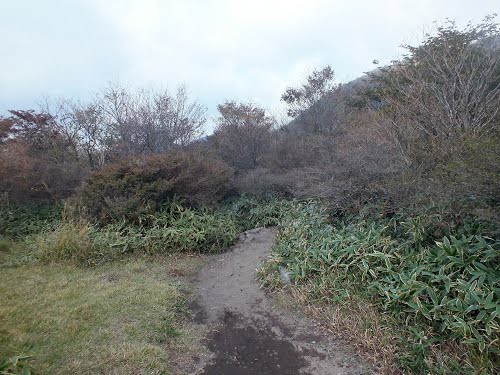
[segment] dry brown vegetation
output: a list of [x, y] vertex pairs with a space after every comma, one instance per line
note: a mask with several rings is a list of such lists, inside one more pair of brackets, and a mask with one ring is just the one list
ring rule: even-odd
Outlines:
[[482, 23], [469, 25], [461, 30], [451, 21], [438, 27], [418, 46], [406, 46], [408, 54], [391, 65], [374, 70], [365, 77], [343, 86], [334, 84], [333, 71], [328, 67], [314, 71], [302, 86], [288, 89], [283, 96], [293, 122], [272, 134], [272, 143], [266, 154], [260, 158], [257, 168], [240, 176], [236, 184], [245, 192], [259, 194], [270, 191], [302, 198], [309, 197], [321, 198], [338, 207], [360, 206], [364, 203], [383, 200], [396, 208], [415, 204], [449, 204], [467, 200], [479, 205], [497, 206], [500, 164], [499, 134], [500, 82], [500, 48], [498, 27], [490, 16]]
[[73, 199], [72, 203], [101, 223], [106, 223], [123, 219], [134, 221], [142, 215], [155, 213], [168, 202], [176, 199], [189, 206], [210, 206], [218, 202], [225, 196], [232, 173], [231, 169], [222, 161], [207, 159], [205, 154], [193, 152], [179, 152], [125, 159], [110, 165], [91, 175]]

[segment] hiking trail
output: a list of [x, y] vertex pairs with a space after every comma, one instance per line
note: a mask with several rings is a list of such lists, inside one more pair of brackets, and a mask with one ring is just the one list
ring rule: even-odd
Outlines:
[[201, 271], [198, 277], [199, 294], [196, 303], [197, 321], [213, 328], [207, 339], [207, 345], [212, 354], [200, 360], [199, 368], [193, 373], [208, 375], [291, 375], [371, 374], [372, 370], [347, 344], [332, 339], [310, 320], [296, 313], [275, 306], [260, 287], [256, 277], [256, 270], [269, 254], [276, 235], [276, 229], [258, 228], [242, 233], [237, 244], [227, 252], [219, 255], [210, 256], [207, 264]]

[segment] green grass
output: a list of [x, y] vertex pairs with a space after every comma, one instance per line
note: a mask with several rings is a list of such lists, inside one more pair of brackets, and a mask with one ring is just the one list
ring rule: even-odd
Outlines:
[[[32, 249], [27, 252], [19, 245], [15, 251], [8, 251], [9, 246], [15, 248], [15, 243], [7, 239], [0, 243], [0, 263], [15, 265], [28, 261], [39, 260], [46, 263], [54, 263], [69, 262], [75, 264], [94, 265], [117, 259], [123, 259], [132, 255], [151, 254], [200, 253], [215, 253], [223, 251], [235, 243], [240, 232], [254, 227], [276, 225], [292, 203], [281, 201], [263, 201], [247, 198], [243, 198], [216, 208], [190, 209], [174, 203], [153, 214], [140, 216], [136, 223], [120, 222], [103, 226], [83, 220], [61, 220], [56, 224], [40, 232], [35, 232], [24, 238], [24, 248]], [[7, 252], [12, 255], [6, 257]]]
[[56, 263], [69, 263], [81, 265], [96, 265], [119, 259], [124, 259], [139, 255], [220, 252], [234, 244], [241, 230], [236, 220], [226, 209], [210, 210], [206, 209], [196, 210], [175, 206], [161, 211], [155, 214], [141, 217], [141, 224], [132, 224], [124, 222], [102, 226], [83, 220], [61, 220], [55, 225], [17, 240], [0, 236], [0, 265], [13, 266], [40, 261], [47, 264]]
[[2, 300], [0, 307], [0, 361], [15, 355], [31, 355], [29, 362], [32, 369], [38, 374], [121, 374], [126, 373], [149, 374], [165, 374], [172, 367], [172, 363], [201, 350], [199, 346], [201, 331], [190, 326], [186, 303], [186, 286], [171, 275], [192, 275], [201, 264], [196, 257], [161, 257], [153, 259], [134, 259], [118, 262], [113, 262], [90, 268], [83, 268], [70, 265], [36, 264], [0, 269], [0, 293]]

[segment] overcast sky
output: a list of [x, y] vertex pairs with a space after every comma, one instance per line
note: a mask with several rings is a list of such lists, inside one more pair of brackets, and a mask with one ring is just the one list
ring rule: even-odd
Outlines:
[[470, 19], [480, 21], [485, 15], [500, 11], [499, 0], [286, 0], [0, 0], [0, 111], [32, 108], [42, 95], [71, 97], [85, 100], [109, 81], [118, 81], [126, 85], [176, 88], [177, 83], [186, 83], [192, 96], [208, 107], [210, 116], [215, 115], [217, 104], [227, 99], [251, 100], [273, 111], [279, 111], [281, 94], [285, 87], [299, 83], [313, 67], [331, 64], [339, 81], [348, 81], [371, 69], [373, 60], [378, 59], [383, 65], [399, 55], [399, 44], [417, 41], [425, 27], [449, 17], [463, 24]]

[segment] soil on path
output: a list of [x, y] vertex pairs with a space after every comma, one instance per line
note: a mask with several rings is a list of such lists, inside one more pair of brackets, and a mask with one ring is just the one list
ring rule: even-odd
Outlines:
[[226, 253], [212, 257], [199, 275], [198, 320], [214, 328], [212, 333], [208, 338], [208, 348], [213, 354], [205, 359], [196, 373], [208, 375], [242, 375], [329, 374], [368, 374], [372, 372], [369, 366], [365, 363], [344, 343], [332, 340], [307, 318], [277, 307], [268, 299], [256, 280], [256, 270], [269, 253], [276, 234], [275, 230], [260, 228], [242, 233], [239, 243]]

